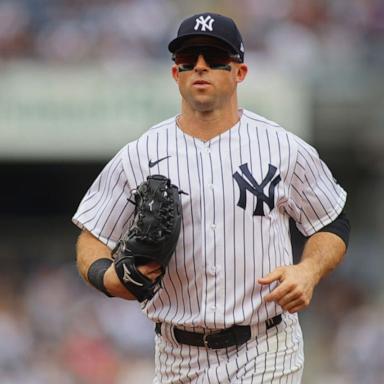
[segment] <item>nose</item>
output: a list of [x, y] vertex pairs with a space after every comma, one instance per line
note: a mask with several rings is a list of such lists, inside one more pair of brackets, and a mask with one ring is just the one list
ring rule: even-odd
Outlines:
[[199, 55], [196, 62], [194, 69], [198, 72], [206, 70], [210, 67], [209, 66], [205, 60], [204, 56], [201, 54], [199, 54]]

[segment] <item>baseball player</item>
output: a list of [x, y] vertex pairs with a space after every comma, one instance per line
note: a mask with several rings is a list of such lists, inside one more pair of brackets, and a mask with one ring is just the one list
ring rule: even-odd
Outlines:
[[[178, 86], [181, 97], [181, 110], [179, 114], [152, 127], [139, 138], [123, 147], [102, 171], [84, 197], [72, 221], [82, 229], [77, 245], [77, 266], [84, 279], [109, 296], [139, 300], [142, 310], [155, 325], [155, 383], [300, 383], [303, 370], [303, 340], [297, 313], [309, 305], [315, 287], [324, 276], [338, 265], [346, 251], [349, 234], [349, 223], [343, 211], [347, 194], [336, 181], [314, 148], [273, 122], [255, 113], [238, 107], [237, 87], [246, 77], [249, 68], [244, 62], [245, 50], [240, 32], [232, 19], [215, 13], [202, 13], [185, 19], [168, 47], [173, 59], [172, 76]], [[141, 199], [131, 200], [132, 193], [147, 179], [159, 183], [168, 179], [183, 193], [179, 194], [181, 209], [180, 234], [167, 266], [163, 269], [155, 258], [150, 262], [138, 264], [136, 274], [147, 279], [149, 289], [143, 296], [140, 290], [142, 285], [125, 265], [121, 268], [111, 256], [136, 216], [144, 217], [136, 211]], [[290, 217], [296, 222], [297, 227], [308, 239], [299, 263], [293, 265], [289, 226]], [[152, 199], [148, 204], [147, 211], [154, 209]], [[134, 260], [135, 250], [127, 253]], [[140, 187], [143, 194], [149, 188]]]

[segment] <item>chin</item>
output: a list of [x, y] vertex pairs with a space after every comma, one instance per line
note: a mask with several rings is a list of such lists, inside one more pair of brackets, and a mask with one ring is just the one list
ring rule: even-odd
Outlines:
[[214, 107], [212, 106], [203, 105], [205, 106], [201, 106], [195, 107], [195, 110], [202, 113], [205, 112], [210, 112], [214, 110]]
[[195, 109], [200, 112], [207, 112], [213, 110], [215, 106], [215, 103], [211, 100], [196, 100], [195, 98], [191, 104], [194, 108]]

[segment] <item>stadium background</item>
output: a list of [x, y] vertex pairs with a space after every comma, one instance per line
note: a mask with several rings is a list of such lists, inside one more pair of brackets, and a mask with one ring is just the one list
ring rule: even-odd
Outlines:
[[178, 112], [178, 92], [169, 75], [170, 62], [166, 47], [182, 17], [205, 10], [227, 13], [235, 19], [243, 33], [250, 76], [240, 88], [240, 104], [272, 119], [315, 145], [349, 195], [347, 210], [353, 226], [350, 248], [342, 266], [318, 287], [311, 307], [300, 315], [304, 331], [307, 362], [304, 384], [384, 383], [384, 299], [383, 295], [384, 167], [384, 3], [379, 0], [211, 0], [188, 2], [169, 0], [1, 0], [0, 5], [0, 308], [0, 384], [95, 384], [150, 383], [153, 370], [153, 328], [140, 313], [137, 304], [103, 297], [83, 284], [76, 272], [74, 245], [78, 231], [69, 221], [87, 188], [109, 158], [126, 142], [136, 137], [149, 126]]

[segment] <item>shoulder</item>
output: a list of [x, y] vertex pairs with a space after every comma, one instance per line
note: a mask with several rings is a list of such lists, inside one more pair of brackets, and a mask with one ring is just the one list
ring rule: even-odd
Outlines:
[[117, 155], [121, 160], [126, 173], [132, 172], [136, 172], [141, 169], [149, 158], [151, 153], [156, 152], [158, 148], [161, 148], [165, 146], [169, 136], [169, 132], [173, 132], [175, 126], [176, 116], [174, 116], [157, 124], [152, 126], [139, 137], [136, 139], [128, 143], [122, 148], [120, 150]]
[[167, 119], [152, 126], [140, 136], [136, 139], [126, 144], [119, 152], [123, 153], [127, 151], [131, 151], [135, 148], [140, 147], [153, 140], [157, 140], [160, 135], [167, 134], [167, 130], [168, 131], [175, 128], [176, 115]]
[[175, 124], [177, 116], [173, 116], [151, 127], [147, 132], [148, 133], [152, 133], [156, 131], [162, 130], [166, 130], [170, 128], [173, 128]]
[[264, 133], [271, 134], [283, 137], [287, 136], [291, 133], [277, 123], [265, 117], [250, 111], [243, 109], [243, 121], [252, 129], [256, 129]]
[[280, 125], [273, 121], [268, 119], [267, 118], [248, 110], [244, 109], [243, 110], [243, 116], [250, 122], [257, 126], [264, 127], [268, 127], [278, 129], [283, 129]]
[[244, 122], [252, 129], [259, 131], [259, 136], [263, 135], [268, 136], [270, 140], [274, 139], [277, 143], [279, 150], [286, 153], [290, 160], [295, 162], [299, 153], [310, 155], [312, 157], [319, 157], [317, 150], [311, 145], [298, 136], [273, 121], [255, 113], [247, 110], [243, 110]]
[[257, 130], [260, 135], [265, 135], [276, 138], [279, 142], [279, 145], [283, 147], [286, 146], [296, 150], [297, 148], [298, 142], [303, 142], [300, 138], [277, 123], [265, 117], [245, 109], [243, 111], [243, 125], [247, 126], [251, 129]]

